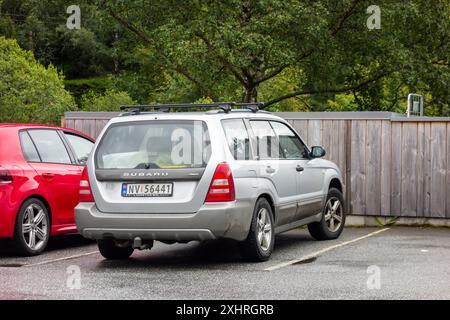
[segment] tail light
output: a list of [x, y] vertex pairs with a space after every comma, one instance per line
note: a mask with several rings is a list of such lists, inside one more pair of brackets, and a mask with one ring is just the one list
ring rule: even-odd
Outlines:
[[231, 170], [227, 163], [220, 163], [217, 167], [213, 176], [208, 193], [206, 197], [205, 202], [227, 202], [235, 200], [235, 189], [234, 182]]
[[10, 171], [0, 166], [0, 185], [3, 184], [11, 184], [13, 181], [12, 175], [11, 175]]
[[87, 166], [85, 166], [83, 170], [80, 183], [79, 198], [79, 202], [94, 202], [94, 200], [91, 189], [89, 181], [88, 174]]

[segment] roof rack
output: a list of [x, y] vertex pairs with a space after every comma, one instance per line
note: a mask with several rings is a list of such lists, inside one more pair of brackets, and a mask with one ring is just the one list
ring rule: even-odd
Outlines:
[[169, 112], [173, 108], [183, 109], [200, 108], [217, 108], [221, 110], [226, 113], [229, 113], [232, 109], [232, 107], [242, 107], [255, 113], [264, 107], [264, 103], [259, 102], [251, 103], [222, 102], [217, 102], [215, 103], [208, 103], [204, 104], [200, 103], [180, 104], [163, 104], [141, 105], [123, 105], [119, 108], [122, 110], [129, 110], [129, 112], [121, 115], [136, 115], [147, 109], [154, 109], [159, 111], [157, 112]]

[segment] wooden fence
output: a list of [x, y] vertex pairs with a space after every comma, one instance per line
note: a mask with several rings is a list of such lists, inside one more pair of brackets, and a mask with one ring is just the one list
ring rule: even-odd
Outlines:
[[[450, 118], [407, 118], [402, 115], [388, 112], [313, 112], [301, 113], [277, 113], [291, 123], [309, 145], [322, 145], [327, 151], [326, 158], [337, 163], [344, 176], [345, 192], [350, 214], [369, 216], [391, 216], [445, 218], [450, 218]], [[103, 112], [96, 113], [76, 112], [67, 112], [62, 125], [82, 131], [94, 137], [98, 135], [109, 119], [118, 114]]]

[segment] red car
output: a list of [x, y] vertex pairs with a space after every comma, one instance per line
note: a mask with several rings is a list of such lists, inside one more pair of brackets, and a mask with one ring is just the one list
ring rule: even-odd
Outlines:
[[80, 182], [83, 169], [94, 143], [92, 138], [80, 132], [66, 128], [44, 125], [0, 124], [0, 238], [12, 238], [15, 247], [18, 252], [25, 255], [37, 255], [44, 250], [48, 242], [49, 236], [77, 232], [74, 220], [74, 207], [78, 204]]

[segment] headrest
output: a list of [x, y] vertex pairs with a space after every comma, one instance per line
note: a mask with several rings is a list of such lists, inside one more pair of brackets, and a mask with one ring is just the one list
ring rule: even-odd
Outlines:
[[170, 136], [159, 136], [157, 137], [150, 137], [148, 141], [147, 142], [147, 151], [150, 153], [159, 153], [164, 152], [162, 153], [167, 153], [172, 151], [172, 142]]

